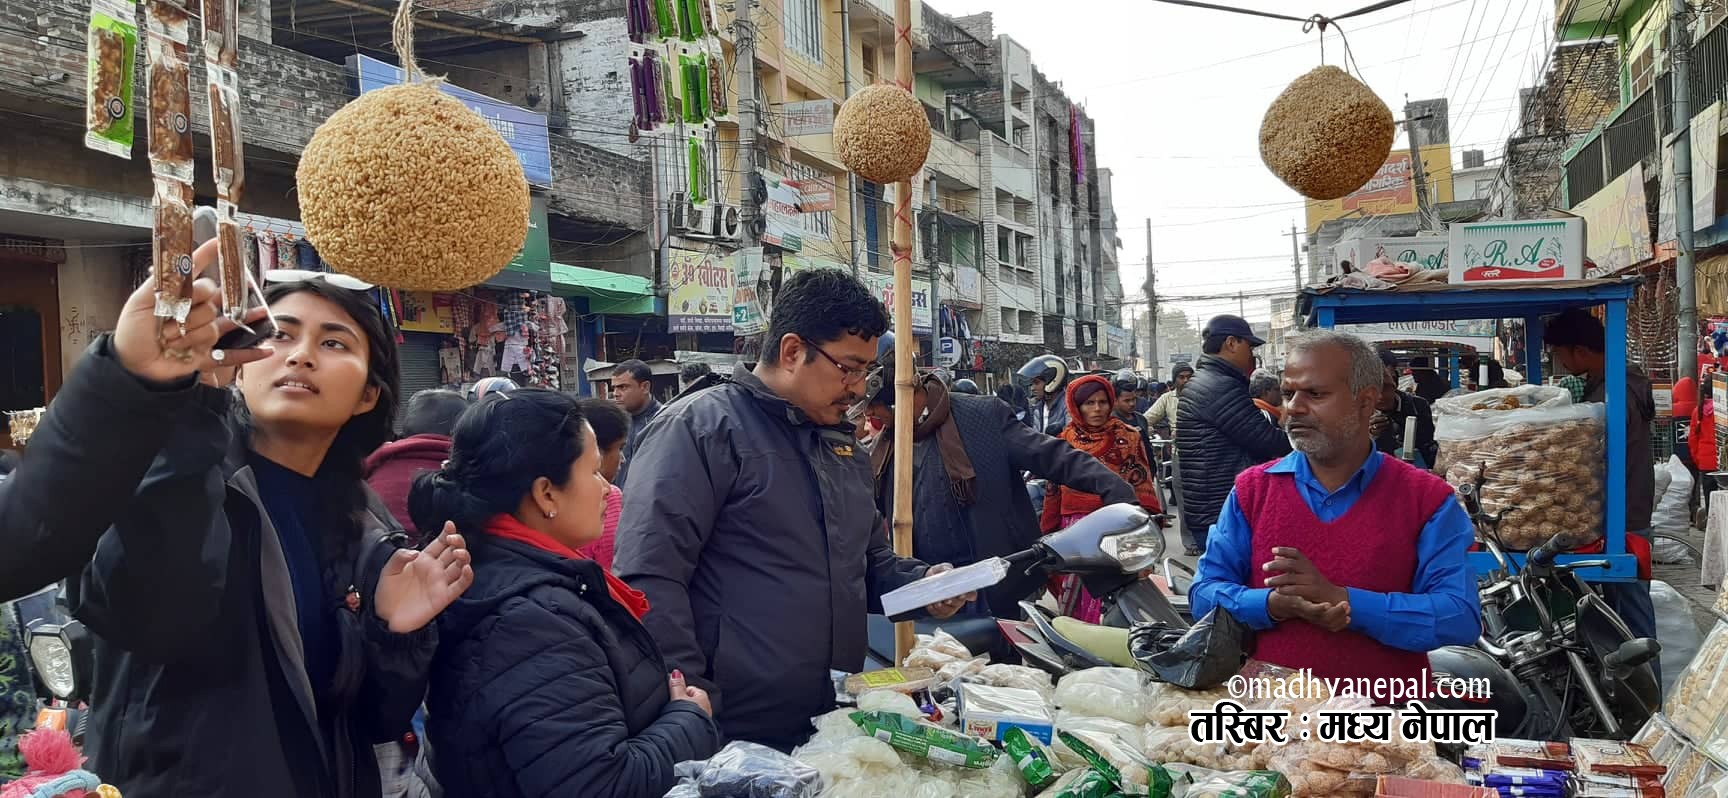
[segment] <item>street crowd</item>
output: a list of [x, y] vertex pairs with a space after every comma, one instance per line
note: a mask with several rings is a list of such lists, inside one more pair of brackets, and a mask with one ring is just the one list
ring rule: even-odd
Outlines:
[[[926, 374], [913, 390], [913, 448], [894, 447], [893, 351], [886, 308], [851, 274], [817, 269], [789, 278], [777, 298], [758, 364], [727, 376], [691, 368], [676, 399], [657, 401], [644, 363], [619, 364], [608, 401], [501, 383], [414, 395], [400, 424], [395, 335], [365, 296], [318, 276], [270, 286], [266, 300], [280, 332], [256, 350], [214, 349], [232, 323], [219, 315], [214, 284], [199, 279], [186, 325], [161, 327], [146, 283], [126, 304], [115, 331], [91, 345], [41, 422], [20, 465], [0, 485], [0, 600], [66, 579], [69, 607], [96, 637], [89, 767], [131, 798], [232, 795], [362, 798], [433, 788], [453, 796], [660, 796], [673, 784], [675, 763], [711, 757], [726, 741], [747, 740], [790, 751], [836, 702], [831, 673], [858, 671], [866, 655], [866, 620], [882, 594], [942, 570], [1016, 552], [1104, 506], [1126, 502], [1179, 519], [1187, 551], [1201, 558], [1190, 595], [1196, 617], [1220, 607], [1257, 631], [1256, 657], [1325, 677], [1412, 678], [1435, 647], [1473, 642], [1480, 632], [1476, 586], [1465, 560], [1474, 527], [1446, 483], [1435, 475], [1431, 396], [1399, 389], [1403, 365], [1353, 335], [1317, 330], [1290, 340], [1281, 374], [1256, 371], [1259, 339], [1244, 319], [1221, 315], [1203, 330], [1203, 354], [1155, 398], [1133, 375], [1075, 375], [1054, 355], [1028, 363], [1025, 384], [991, 395]], [[1016, 603], [1050, 592], [1065, 614], [1096, 622], [1102, 608], [1077, 581], [1016, 572], [995, 587], [925, 607], [928, 617], [1016, 615]], [[1586, 400], [1602, 400], [1602, 327], [1587, 314], [1564, 314], [1546, 328], [1555, 359], [1583, 380]], [[886, 536], [895, 456], [914, 458], [915, 559], [896, 556]], [[1629, 528], [1649, 527], [1649, 448], [1632, 441]], [[1646, 581], [1610, 594], [1636, 634], [1654, 634]], [[1177, 506], [1166, 508], [1157, 485], [1169, 463], [1153, 438], [1173, 437]], [[419, 754], [403, 773], [380, 771], [380, 751], [412, 741]], [[1629, 427], [1648, 429], [1648, 382], [1636, 383]], [[1416, 452], [1400, 452], [1410, 424]]]

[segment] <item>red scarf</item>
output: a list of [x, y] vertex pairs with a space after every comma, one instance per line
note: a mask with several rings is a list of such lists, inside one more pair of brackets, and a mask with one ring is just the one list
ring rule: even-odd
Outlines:
[[[500, 514], [492, 518], [488, 523], [485, 530], [488, 534], [498, 538], [519, 542], [568, 559], [579, 560], [589, 560], [583, 554], [524, 524], [509, 514]], [[603, 574], [611, 597], [640, 621], [651, 607], [645, 596], [602, 568]]]

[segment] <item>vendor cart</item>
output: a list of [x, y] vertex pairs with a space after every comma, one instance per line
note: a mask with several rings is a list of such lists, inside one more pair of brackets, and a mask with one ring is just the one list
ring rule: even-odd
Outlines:
[[[1520, 318], [1525, 321], [1526, 349], [1530, 354], [1527, 377], [1532, 384], [1542, 381], [1539, 353], [1543, 344], [1544, 318], [1569, 309], [1605, 306], [1606, 374], [1625, 375], [1627, 368], [1627, 305], [1637, 285], [1636, 277], [1617, 280], [1588, 280], [1492, 286], [1463, 286], [1443, 284], [1409, 285], [1385, 291], [1327, 287], [1305, 289], [1301, 301], [1307, 326], [1330, 329], [1338, 325], [1396, 322]], [[1627, 449], [1626, 415], [1627, 385], [1623, 378], [1606, 380], [1605, 418], [1607, 434], [1604, 521], [1604, 554], [1562, 555], [1557, 561], [1608, 560], [1608, 568], [1577, 572], [1590, 581], [1633, 581], [1637, 573], [1636, 556], [1627, 551], [1625, 530]], [[1499, 567], [1491, 553], [1471, 552], [1471, 564], [1478, 576]], [[1522, 568], [1523, 554], [1510, 556]]]

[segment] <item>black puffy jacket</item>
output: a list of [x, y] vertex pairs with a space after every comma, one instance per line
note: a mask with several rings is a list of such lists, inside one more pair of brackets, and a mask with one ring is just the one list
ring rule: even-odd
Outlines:
[[609, 595], [601, 568], [592, 561], [567, 559], [523, 543], [478, 534], [468, 535], [476, 581], [438, 620], [442, 642], [434, 661], [427, 716], [439, 783], [451, 798], [515, 798], [519, 796], [585, 796], [595, 798], [657, 798], [673, 787], [676, 762], [708, 758], [719, 749], [719, 732], [714, 722], [693, 703], [669, 700], [668, 667], [646, 629]]
[[1178, 398], [1176, 440], [1182, 491], [1181, 523], [1201, 541], [1216, 521], [1239, 473], [1255, 465], [1281, 457], [1292, 451], [1286, 435], [1266, 419], [1248, 394], [1248, 377], [1230, 363], [1215, 355], [1203, 355], [1199, 360], [1193, 377]]

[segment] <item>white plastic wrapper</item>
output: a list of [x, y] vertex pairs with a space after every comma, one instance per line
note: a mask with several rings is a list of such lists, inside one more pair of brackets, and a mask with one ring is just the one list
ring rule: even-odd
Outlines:
[[1604, 406], [1599, 403], [1574, 404], [1567, 389], [1528, 384], [1517, 388], [1488, 390], [1439, 400], [1433, 406], [1439, 452], [1436, 468], [1454, 487], [1482, 480], [1480, 499], [1485, 513], [1502, 514], [1498, 530], [1503, 543], [1516, 551], [1533, 548], [1560, 534], [1569, 548], [1588, 544], [1602, 538], [1605, 458]]
[[1073, 673], [1063, 678], [1058, 685], [1054, 697], [1057, 706], [1072, 713], [1113, 719], [1135, 725], [1145, 722], [1151, 707], [1150, 695], [1143, 684], [1144, 678], [1139, 671], [1127, 668], [1092, 668]]
[[[1138, 750], [1144, 733], [1141, 725], [1108, 718], [1086, 715], [1064, 710], [1057, 713], [1055, 721], [1055, 733], [1067, 732], [1082, 735], [1082, 739], [1089, 742], [1096, 736], [1107, 736], [1112, 737]], [[1058, 742], [1051, 747], [1052, 755], [1051, 764], [1059, 772], [1088, 766], [1088, 762]]]
[[857, 711], [869, 712], [884, 711], [916, 719], [923, 719], [924, 715], [912, 698], [905, 694], [890, 690], [872, 690], [858, 697]]
[[1023, 794], [1023, 781], [1010, 758], [1000, 756], [990, 768], [981, 770], [947, 766], [901, 754], [884, 742], [868, 736], [850, 719], [848, 710], [838, 710], [815, 719], [817, 734], [804, 746], [794, 751], [793, 758], [819, 771], [828, 787], [821, 793], [822, 798], [1020, 798]]
[[1024, 666], [1001, 664], [990, 664], [976, 674], [967, 676], [964, 681], [998, 687], [1005, 687], [1030, 690], [1040, 693], [1047, 701], [1053, 699], [1054, 685], [1050, 675], [1044, 671]]

